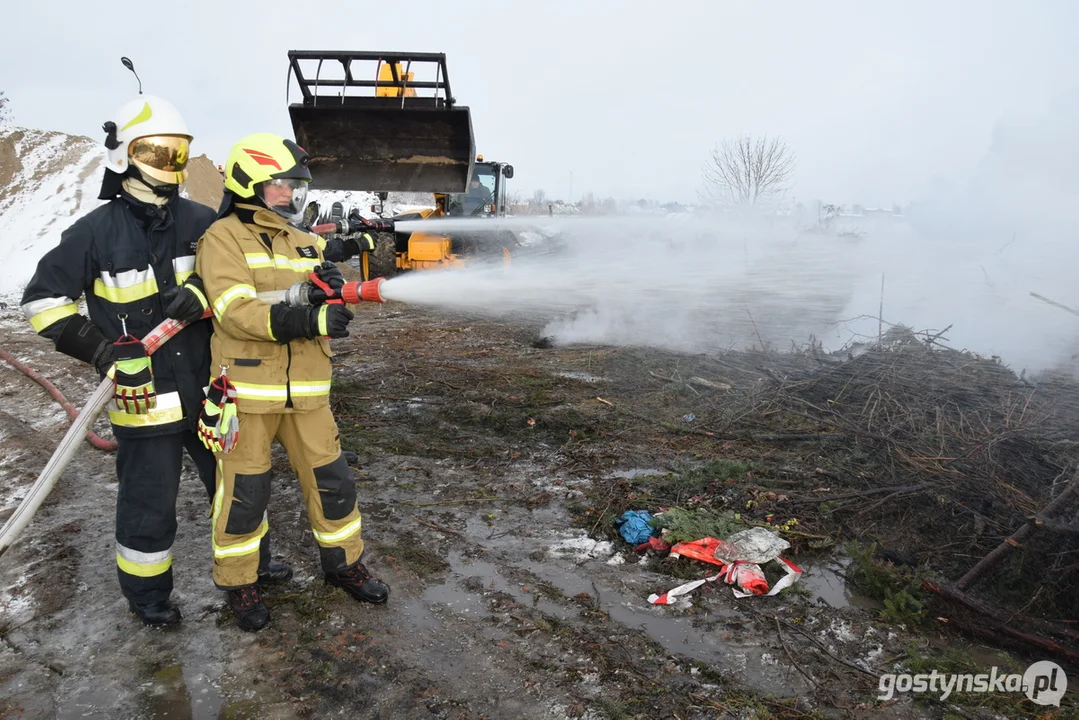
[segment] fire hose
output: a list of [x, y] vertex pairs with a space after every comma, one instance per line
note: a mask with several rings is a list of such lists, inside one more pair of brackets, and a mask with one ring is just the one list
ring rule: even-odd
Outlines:
[[[113, 380], [105, 378], [88, 400], [82, 412], [78, 413], [43, 470], [23, 500], [0, 530], [0, 556], [4, 553], [29, 524], [80, 446], [81, 440], [113, 396]], [[349, 282], [336, 291], [325, 286], [312, 273], [311, 280], [294, 284], [285, 290], [258, 293], [258, 299], [268, 303], [284, 302], [296, 306], [316, 305], [322, 302], [343, 302], [353, 304], [363, 301], [385, 302], [379, 289], [384, 278], [361, 282]], [[166, 342], [184, 328], [186, 324], [170, 319], [161, 323], [141, 340], [151, 356]], [[211, 311], [207, 310], [203, 318], [211, 317]]]
[[[50, 459], [22, 502], [0, 530], [0, 555], [9, 547], [30, 522], [79, 447], [82, 439], [113, 396], [113, 380], [105, 377], [90, 397], [83, 410], [75, 419]], [[170, 319], [163, 322], [147, 334], [142, 340], [148, 354], [152, 354], [183, 328], [186, 324]], [[211, 312], [207, 311], [204, 317], [209, 317]]]
[[[29, 367], [19, 361], [5, 351], [0, 350], [0, 359], [4, 360], [48, 391], [67, 413], [69, 420], [74, 422], [78, 416], [79, 412], [51, 382]], [[113, 441], [106, 441], [92, 431], [88, 431], [85, 438], [96, 448], [110, 452], [117, 450], [117, 444]]]

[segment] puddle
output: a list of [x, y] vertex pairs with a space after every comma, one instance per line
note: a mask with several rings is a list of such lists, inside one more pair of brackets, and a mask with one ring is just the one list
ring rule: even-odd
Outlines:
[[874, 599], [850, 589], [843, 574], [850, 560], [846, 558], [838, 557], [821, 564], [803, 566], [805, 571], [799, 583], [809, 590], [814, 602], [823, 601], [833, 608], [846, 608], [851, 607], [869, 611], [881, 610], [882, 605]]
[[557, 570], [539, 563], [525, 563], [525, 567], [538, 577], [556, 587], [568, 596], [585, 593], [597, 598], [599, 608], [607, 612], [611, 620], [630, 628], [642, 631], [669, 653], [680, 655], [721, 670], [739, 673], [750, 683], [771, 692], [788, 693], [801, 692], [790, 683], [795, 681], [771, 660], [771, 655], [752, 639], [738, 640], [736, 631], [732, 631], [729, 638], [724, 639], [722, 626], [709, 628], [714, 622], [740, 618], [739, 613], [732, 609], [691, 616], [670, 617], [667, 609], [649, 605], [643, 598], [626, 594], [601, 584], [595, 579]]
[[126, 715], [125, 708], [131, 708], [135, 717], [165, 720], [214, 720], [223, 716], [222, 709], [227, 707], [225, 699], [206, 674], [179, 664], [164, 667], [152, 673], [149, 679], [134, 686], [116, 681], [77, 688], [59, 708], [61, 717], [110, 718]]
[[[469, 608], [468, 616], [473, 616], [473, 607], [459, 597], [468, 589], [462, 584], [470, 577], [485, 590], [500, 590], [556, 619], [573, 622], [580, 619], [583, 608], [573, 599], [584, 592], [609, 616], [610, 632], [617, 635], [619, 626], [644, 633], [667, 652], [686, 658], [689, 662], [740, 675], [747, 683], [766, 692], [794, 694], [802, 691], [799, 678], [788, 674], [770, 658], [769, 638], [744, 635], [744, 631], [727, 628], [725, 622], [744, 620], [739, 609], [731, 607], [688, 615], [671, 608], [648, 605], [648, 583], [642, 583], [639, 576], [627, 576], [623, 566], [606, 566], [607, 556], [622, 548], [605, 541], [597, 557], [583, 557], [594, 553], [596, 541], [588, 539], [592, 546], [585, 549], [581, 530], [572, 530], [563, 508], [551, 506], [532, 512], [505, 510], [493, 528], [473, 516], [465, 519], [465, 536], [486, 548], [492, 561], [473, 559], [451, 552], [452, 577], [442, 586], [430, 586], [422, 597], [422, 603], [445, 602], [450, 607]], [[523, 589], [516, 572], [525, 572], [558, 591], [560, 598], [537, 596], [536, 588]], [[622, 471], [616, 476], [662, 474], [662, 470], [635, 468]], [[652, 578], [661, 585], [670, 584], [670, 579]]]
[[217, 688], [212, 685], [204, 674], [185, 668], [182, 663], [163, 668], [155, 673], [151, 682], [140, 685], [138, 693], [138, 706], [144, 717], [179, 720], [185, 718], [213, 720], [218, 717], [223, 704], [223, 699]]
[[429, 585], [420, 599], [423, 605], [439, 604], [460, 615], [470, 617], [486, 617], [490, 615], [485, 596], [490, 593], [500, 592], [508, 594], [521, 603], [538, 609], [545, 614], [565, 620], [576, 612], [545, 599], [533, 589], [526, 589], [528, 585], [507, 578], [497, 566], [488, 562], [472, 558], [464, 558], [460, 552], [451, 552], [448, 559], [452, 569], [451, 576], [443, 584]]

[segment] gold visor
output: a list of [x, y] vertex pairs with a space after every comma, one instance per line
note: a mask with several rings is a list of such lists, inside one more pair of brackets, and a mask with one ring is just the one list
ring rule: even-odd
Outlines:
[[178, 135], [158, 135], [138, 138], [131, 142], [129, 149], [129, 157], [144, 174], [163, 183], [170, 184], [178, 184], [184, 181], [186, 174], [185, 170], [189, 156], [189, 138]]

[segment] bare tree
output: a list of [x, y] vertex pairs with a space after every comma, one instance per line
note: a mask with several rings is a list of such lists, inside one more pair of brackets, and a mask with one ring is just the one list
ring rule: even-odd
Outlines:
[[533, 213], [533, 205], [524, 199], [519, 191], [511, 193], [507, 193], [505, 200], [505, 204], [507, 212], [512, 215], [527, 215]]
[[10, 115], [9, 100], [3, 91], [0, 91], [0, 124], [7, 123], [10, 119]]
[[703, 170], [704, 188], [702, 200], [730, 207], [754, 207], [764, 200], [782, 195], [789, 189], [789, 182], [796, 164], [796, 157], [782, 139], [765, 137], [753, 138], [748, 135], [737, 139], [727, 140], [714, 148]]

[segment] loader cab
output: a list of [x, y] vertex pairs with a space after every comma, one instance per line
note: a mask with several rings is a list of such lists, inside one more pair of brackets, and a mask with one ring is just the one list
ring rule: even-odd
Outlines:
[[503, 217], [506, 211], [506, 181], [513, 176], [513, 166], [496, 162], [484, 162], [480, 155], [474, 165], [467, 192], [444, 195], [444, 210], [447, 215], [461, 217]]

